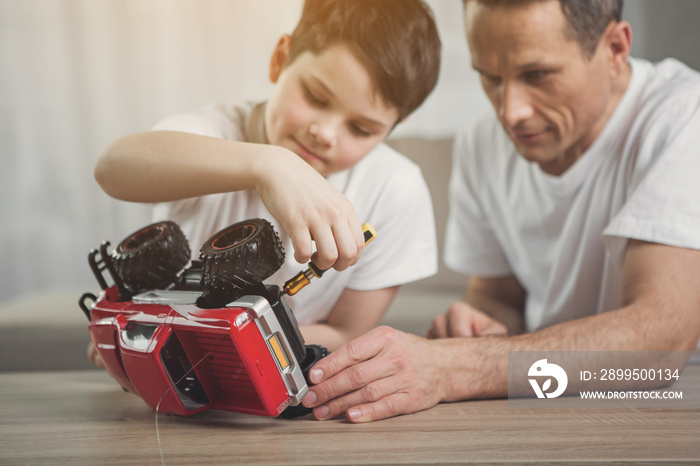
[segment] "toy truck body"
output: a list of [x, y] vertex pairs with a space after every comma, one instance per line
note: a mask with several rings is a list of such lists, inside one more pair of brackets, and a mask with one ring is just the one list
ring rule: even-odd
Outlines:
[[[295, 417], [310, 412], [299, 404], [308, 390], [306, 374], [313, 363], [328, 353], [323, 347], [305, 345], [293, 314], [278, 287], [257, 282], [237, 272], [235, 280], [227, 280], [228, 286], [214, 287], [204, 265], [196, 261], [187, 269], [165, 281], [172, 281], [168, 286], [149, 289], [144, 284], [128, 286], [129, 278], [119, 267], [117, 253], [128, 242], [129, 237], [111, 254], [107, 252], [108, 242], [90, 253], [89, 262], [102, 289], [98, 296], [86, 292], [79, 303], [88, 318], [91, 339], [108, 372], [125, 390], [141, 397], [149, 407], [160, 412], [182, 415], [189, 415], [213, 409], [267, 416]], [[133, 276], [152, 266], [147, 264], [137, 267], [124, 267]], [[110, 287], [104, 277], [106, 269], [116, 283]], [[132, 239], [153, 229], [152, 225], [131, 236]], [[240, 239], [230, 242], [233, 247], [239, 247]], [[161, 231], [146, 236], [163, 236]]]

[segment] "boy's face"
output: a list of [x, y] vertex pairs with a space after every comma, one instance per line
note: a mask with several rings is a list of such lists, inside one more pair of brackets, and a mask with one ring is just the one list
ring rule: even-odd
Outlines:
[[482, 85], [497, 113], [501, 123], [519, 152], [525, 159], [538, 163], [545, 173], [559, 174], [566, 170], [595, 140], [617, 104], [614, 64], [618, 62], [604, 38], [591, 59], [585, 57], [579, 43], [565, 35], [566, 19], [558, 1], [535, 2], [519, 6], [490, 7], [470, 0], [466, 8], [467, 35], [474, 68], [480, 73]]
[[277, 45], [271, 61], [270, 78], [276, 84], [267, 105], [265, 116], [265, 122], [268, 141], [272, 144], [287, 148], [298, 155], [324, 176], [346, 169], [354, 165], [388, 135], [398, 118], [398, 113], [394, 106], [386, 103], [378, 93], [372, 77], [366, 68], [352, 53], [348, 47], [342, 44], [332, 45], [317, 55], [310, 52], [302, 52], [292, 63], [286, 63], [290, 41], [289, 36], [284, 36]]

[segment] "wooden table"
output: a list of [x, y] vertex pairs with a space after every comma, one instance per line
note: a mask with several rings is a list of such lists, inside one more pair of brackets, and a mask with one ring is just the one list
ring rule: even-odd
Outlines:
[[[190, 417], [158, 415], [158, 427], [165, 464], [359, 464], [480, 463], [587, 463], [630, 461], [636, 463], [700, 463], [700, 409], [518, 409], [509, 407], [507, 399], [446, 404], [415, 414], [363, 425], [353, 425], [342, 419], [320, 422], [307, 417], [295, 420], [285, 420], [211, 411]], [[161, 464], [155, 414], [137, 396], [123, 392], [104, 372], [92, 370], [73, 372], [13, 373], [0, 374], [0, 465]], [[700, 366], [689, 366], [676, 389], [691, 386], [700, 388]]]

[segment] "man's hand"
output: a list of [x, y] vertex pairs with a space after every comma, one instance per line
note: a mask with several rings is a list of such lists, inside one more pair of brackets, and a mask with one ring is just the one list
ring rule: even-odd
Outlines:
[[[334, 268], [340, 272], [358, 261], [364, 247], [364, 238], [361, 225], [353, 206], [348, 199], [313, 168], [297, 156], [289, 152], [275, 157], [274, 170], [269, 170], [269, 163], [261, 176], [261, 182], [256, 184], [256, 188], [263, 202], [292, 240], [296, 260], [302, 264], [311, 260], [321, 269]], [[317, 251], [312, 255], [312, 239], [315, 243]]]
[[313, 407], [314, 416], [320, 420], [333, 418], [344, 413], [351, 422], [366, 422], [419, 411], [432, 407], [445, 398], [444, 379], [448, 374], [449, 352], [436, 341], [431, 341], [387, 327], [379, 327], [354, 340], [315, 364], [309, 375], [310, 381], [315, 384], [303, 400], [304, 406]]
[[432, 325], [427, 334], [427, 338], [469, 337], [473, 337], [489, 335], [506, 335], [508, 332], [506, 327], [501, 323], [466, 303], [461, 301], [457, 301], [452, 304], [446, 313], [438, 316], [433, 320]]

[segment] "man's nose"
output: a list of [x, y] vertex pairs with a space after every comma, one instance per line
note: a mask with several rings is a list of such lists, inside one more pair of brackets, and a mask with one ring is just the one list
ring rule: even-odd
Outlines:
[[515, 127], [519, 123], [532, 117], [534, 113], [530, 95], [522, 84], [517, 82], [505, 84], [502, 91], [501, 100], [499, 111], [500, 116], [505, 125], [509, 127]]

